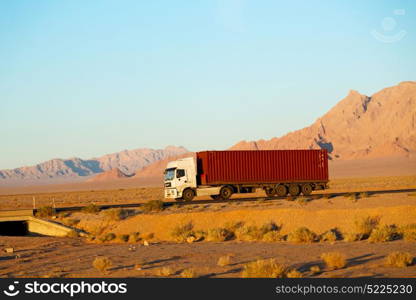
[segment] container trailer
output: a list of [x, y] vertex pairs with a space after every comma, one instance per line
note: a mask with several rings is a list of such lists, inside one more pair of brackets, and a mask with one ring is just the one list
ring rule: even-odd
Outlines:
[[190, 201], [196, 196], [210, 196], [214, 199], [228, 200], [233, 193], [251, 193], [260, 188], [264, 190], [268, 196], [285, 196], [289, 194], [294, 196], [311, 194], [315, 190], [322, 190], [328, 188], [328, 157], [326, 149], [320, 150], [252, 150], [222, 151], [209, 151], [197, 152], [195, 156], [176, 160], [168, 163], [164, 176], [165, 197], [175, 199], [179, 201]]

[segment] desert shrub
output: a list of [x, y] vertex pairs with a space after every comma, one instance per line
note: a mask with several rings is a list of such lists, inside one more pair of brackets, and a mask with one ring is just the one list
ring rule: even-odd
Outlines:
[[317, 235], [306, 227], [301, 227], [290, 233], [287, 237], [287, 241], [297, 243], [311, 243], [317, 240]]
[[358, 236], [358, 240], [367, 239], [371, 234], [371, 233], [377, 226], [379, 224], [380, 218], [376, 216], [372, 217], [368, 216], [359, 220], [356, 220], [354, 224], [355, 226], [355, 232]]
[[41, 218], [45, 218], [53, 216], [57, 213], [56, 212], [54, 208], [50, 206], [42, 206], [36, 210], [36, 216]]
[[100, 210], [100, 208], [94, 204], [90, 204], [88, 205], [83, 207], [81, 211], [85, 213], [87, 213], [94, 214], [99, 212]]
[[108, 233], [104, 235], [99, 238], [100, 241], [102, 242], [106, 242], [114, 240], [116, 237], [117, 236], [113, 233]]
[[125, 209], [119, 208], [113, 208], [111, 209], [106, 210], [102, 213], [109, 219], [113, 221], [119, 221], [125, 219], [129, 215], [129, 211]]
[[288, 272], [288, 268], [285, 265], [277, 263], [274, 259], [266, 259], [264, 260], [259, 260], [251, 262], [245, 264], [242, 272], [241, 277], [246, 278], [282, 278], [286, 277], [286, 273]]
[[[263, 240], [265, 235], [267, 235], [267, 241], [274, 241], [273, 239], [277, 238], [280, 227], [271, 221], [264, 224], [260, 228], [254, 225], [248, 226], [247, 225], [237, 228], [234, 233], [237, 240], [246, 241], [259, 241]], [[280, 239], [282, 237], [279, 237], [279, 241]]]
[[386, 242], [391, 241], [398, 238], [398, 234], [396, 226], [392, 225], [383, 225], [385, 226], [377, 227], [372, 230], [368, 240], [370, 242]]
[[117, 235], [117, 241], [124, 242], [128, 242], [129, 238], [129, 235], [127, 234], [119, 234], [121, 235]]
[[112, 262], [108, 257], [102, 256], [104, 257], [96, 257], [93, 262], [92, 264], [94, 268], [101, 272], [107, 272], [110, 267], [111, 269], [112, 263]]
[[228, 230], [233, 232], [239, 228], [242, 228], [240, 227], [244, 226], [244, 222], [238, 221], [229, 221], [231, 222], [226, 222], [223, 227], [224, 228]]
[[138, 232], [134, 232], [130, 234], [128, 239], [129, 243], [135, 243], [141, 240], [140, 233]]
[[284, 238], [284, 236], [277, 231], [268, 231], [270, 232], [265, 233], [262, 238], [262, 241], [267, 242], [275, 242], [282, 241]]
[[345, 233], [344, 235], [343, 233], [344, 241], [348, 242], [352, 242], [360, 240], [361, 236], [355, 233]]
[[232, 232], [224, 228], [212, 228], [207, 231], [206, 240], [207, 241], [215, 242], [219, 242], [226, 241], [232, 238], [234, 235]]
[[313, 266], [310, 267], [310, 271], [313, 275], [318, 274], [321, 272], [321, 271], [320, 267], [317, 265]]
[[401, 236], [402, 236], [405, 241], [416, 241], [416, 224], [408, 224], [410, 225], [401, 226], [398, 230]]
[[163, 267], [159, 269], [158, 268], [157, 275], [159, 276], [166, 277], [170, 276], [174, 274], [174, 272], [172, 268], [168, 267], [164, 266], [166, 267]]
[[227, 254], [229, 255], [221, 256], [218, 260], [217, 265], [223, 267], [229, 265], [231, 262], [231, 255]]
[[163, 210], [164, 209], [164, 205], [163, 201], [159, 200], [152, 200], [143, 204], [142, 209], [145, 212], [158, 212]]
[[363, 198], [368, 198], [370, 196], [368, 192], [362, 192], [359, 194], [360, 198], [365, 199]]
[[286, 277], [289, 278], [301, 278], [303, 277], [302, 273], [297, 270], [293, 269], [291, 270], [286, 273]]
[[338, 240], [339, 240], [341, 235], [337, 229], [331, 229], [323, 233], [320, 237], [320, 241], [327, 241], [332, 243]]
[[171, 236], [175, 241], [180, 242], [184, 242], [188, 239], [187, 238], [194, 235], [193, 227], [194, 227], [192, 222], [188, 222], [188, 223], [176, 226], [173, 229], [171, 232]]
[[339, 269], [345, 267], [346, 263], [346, 259], [344, 254], [337, 252], [329, 252], [327, 253], [323, 253], [321, 256], [321, 257], [329, 269]]
[[184, 278], [193, 278], [197, 277], [197, 275], [194, 269], [190, 268], [186, 269], [184, 269], [180, 274], [181, 277]]
[[405, 267], [411, 265], [413, 261], [413, 257], [410, 253], [406, 252], [402, 252], [397, 251], [390, 253], [386, 258], [385, 263], [387, 266], [398, 267]]

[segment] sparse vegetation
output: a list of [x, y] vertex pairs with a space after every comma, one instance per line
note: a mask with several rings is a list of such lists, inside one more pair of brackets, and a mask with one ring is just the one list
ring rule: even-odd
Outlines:
[[327, 231], [320, 236], [320, 241], [326, 242], [325, 241], [333, 243], [339, 239], [340, 239], [340, 234], [338, 230], [336, 229], [331, 229]]
[[163, 210], [164, 208], [164, 206], [163, 201], [159, 200], [152, 200], [143, 204], [142, 208], [143, 212], [159, 212]]
[[100, 209], [97, 205], [93, 204], [88, 204], [90, 205], [85, 206], [82, 208], [82, 212], [86, 213], [95, 214], [99, 212], [100, 210]]
[[99, 241], [104, 242], [108, 242], [114, 240], [116, 237], [117, 236], [113, 233], [108, 233], [104, 235], [99, 238]]
[[322, 253], [321, 257], [329, 269], [340, 269], [346, 266], [346, 258], [344, 254], [337, 252], [330, 252], [326, 253]]
[[287, 278], [301, 278], [303, 277], [302, 273], [297, 270], [293, 269], [289, 271], [288, 271], [286, 275]]
[[321, 273], [321, 270], [319, 266], [317, 265], [313, 266], [311, 266], [310, 269], [311, 274], [315, 275]]
[[237, 228], [234, 233], [237, 240], [244, 241], [263, 241], [261, 240], [272, 241], [279, 240], [282, 238], [279, 234], [280, 227], [271, 221], [266, 223], [260, 227], [253, 225], [249, 226], [245, 225]]
[[167, 266], [163, 267], [159, 269], [158, 268], [157, 275], [159, 275], [157, 276], [168, 277], [174, 274], [174, 272], [172, 268], [170, 267], [165, 267]]
[[300, 227], [291, 233], [287, 236], [287, 240], [290, 242], [297, 243], [311, 243], [316, 241], [317, 237], [317, 235], [306, 227]]
[[140, 233], [138, 232], [134, 232], [130, 234], [128, 240], [129, 243], [135, 243], [141, 240]]
[[193, 278], [197, 277], [197, 275], [194, 269], [192, 268], [187, 268], [189, 269], [184, 269], [180, 274], [181, 277], [184, 278]]
[[359, 195], [360, 198], [363, 199], [370, 197], [370, 194], [367, 192], [361, 192]]
[[41, 218], [45, 218], [54, 216], [56, 213], [55, 209], [53, 207], [49, 206], [42, 206], [36, 210], [36, 216]]
[[107, 272], [110, 267], [111, 269], [112, 263], [112, 261], [107, 257], [104, 256], [100, 257], [96, 257], [93, 262], [92, 264], [94, 268], [103, 273]]
[[245, 264], [242, 272], [241, 277], [246, 278], [284, 278], [289, 270], [285, 265], [277, 263], [274, 259], [267, 259], [263, 260], [259, 260], [255, 261]]
[[412, 255], [411, 254], [407, 252], [402, 252], [397, 251], [390, 253], [386, 258], [385, 264], [388, 266], [395, 267], [406, 267], [412, 264], [414, 259]]
[[104, 215], [110, 220], [115, 221], [119, 221], [125, 219], [129, 215], [129, 211], [127, 209], [117, 208], [111, 208], [113, 209], [108, 209], [103, 211]]
[[221, 256], [218, 260], [217, 265], [221, 267], [223, 267], [229, 265], [231, 262], [231, 255], [227, 254], [229, 255]]
[[399, 234], [402, 236], [405, 241], [416, 241], [416, 224], [408, 224], [410, 225], [401, 226], [398, 230]]
[[193, 227], [194, 227], [192, 222], [188, 222], [188, 223], [180, 225], [177, 226], [173, 228], [172, 232], [171, 230], [171, 235], [175, 241], [180, 242], [186, 242], [187, 238], [194, 235]]
[[374, 229], [378, 226], [381, 217], [375, 216], [372, 217], [370, 216], [357, 220], [356, 220], [354, 224], [355, 228], [355, 232], [358, 236], [358, 240], [367, 239], [371, 234]]
[[377, 227], [376, 228], [372, 230], [371, 234], [369, 237], [368, 241], [371, 242], [386, 242], [391, 241], [398, 238], [399, 236], [398, 232], [397, 231], [397, 227], [393, 225], [385, 225]]
[[221, 242], [226, 241], [232, 238], [234, 235], [232, 232], [224, 228], [212, 228], [212, 229], [207, 230], [206, 241], [215, 242]]
[[129, 238], [129, 235], [127, 234], [119, 234], [121, 235], [117, 235], [117, 241], [122, 242], [128, 242]]

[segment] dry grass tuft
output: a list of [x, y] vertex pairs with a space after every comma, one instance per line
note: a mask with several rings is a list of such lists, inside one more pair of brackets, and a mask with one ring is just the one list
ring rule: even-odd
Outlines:
[[263, 260], [259, 260], [255, 261], [245, 264], [241, 276], [243, 278], [285, 278], [288, 271], [288, 268], [284, 265], [278, 263], [273, 259], [267, 259]]
[[192, 222], [190, 222], [174, 227], [172, 231], [171, 230], [171, 235], [174, 240], [178, 242], [186, 242], [187, 238], [193, 236], [194, 236], [194, 234], [193, 227], [194, 227]]
[[402, 226], [398, 229], [399, 233], [403, 238], [406, 241], [416, 241], [416, 224], [410, 224], [408, 225]]
[[236, 229], [234, 233], [237, 240], [244, 241], [267, 241], [271, 242], [283, 239], [279, 234], [280, 228], [275, 222], [270, 221], [259, 227], [253, 225], [251, 226], [244, 225]]
[[93, 262], [92, 264], [94, 268], [103, 273], [107, 272], [110, 267], [111, 269], [112, 263], [112, 262], [108, 257], [102, 256], [104, 257], [96, 257]]
[[317, 235], [306, 227], [301, 227], [290, 233], [287, 237], [287, 241], [295, 243], [311, 243], [316, 241], [317, 237]]
[[233, 232], [230, 231], [224, 228], [215, 228], [207, 230], [206, 241], [215, 242], [221, 242], [229, 240], [233, 238], [234, 236]]
[[411, 254], [407, 252], [402, 252], [397, 251], [390, 253], [386, 258], [385, 263], [387, 266], [396, 267], [406, 267], [412, 264], [414, 259], [412, 255]]
[[113, 233], [108, 233], [104, 235], [99, 238], [99, 241], [104, 242], [108, 242], [114, 240], [116, 237], [117, 236]]
[[128, 240], [129, 243], [136, 243], [140, 241], [141, 240], [140, 233], [138, 232], [134, 232], [130, 234]]
[[303, 274], [297, 270], [293, 269], [291, 270], [286, 273], [286, 277], [289, 278], [302, 278], [303, 276]]
[[319, 266], [317, 265], [313, 266], [311, 266], [310, 269], [311, 274], [315, 275], [321, 273], [321, 270]]
[[228, 254], [229, 255], [221, 256], [218, 260], [217, 265], [221, 267], [223, 267], [229, 265], [231, 263], [231, 259], [232, 255]]
[[355, 233], [345, 233], [344, 235], [343, 233], [343, 238], [345, 242], [352, 242], [360, 240], [361, 236]]
[[371, 217], [369, 216], [358, 220], [356, 220], [354, 224], [355, 226], [355, 232], [358, 236], [358, 240], [366, 239], [370, 236], [373, 230], [378, 226], [380, 219], [380, 217], [376, 216]]
[[373, 243], [376, 242], [386, 242], [391, 241], [396, 239], [400, 236], [399, 235], [397, 231], [397, 227], [393, 225], [383, 225], [385, 226], [377, 227], [372, 230], [371, 234], [368, 240], [368, 241]]
[[168, 277], [174, 274], [174, 272], [172, 268], [170, 267], [165, 267], [167, 266], [163, 267], [157, 270], [157, 275], [160, 276], [164, 277]]
[[127, 234], [119, 234], [121, 235], [117, 235], [116, 239], [118, 240], [116, 241], [123, 242], [128, 242], [129, 240], [129, 235]]
[[333, 243], [336, 241], [340, 239], [340, 234], [338, 230], [336, 229], [331, 229], [327, 231], [320, 236], [319, 240], [325, 242], [325, 241]]
[[180, 274], [181, 277], [184, 278], [193, 278], [197, 277], [197, 274], [194, 269], [190, 268], [186, 269], [184, 269]]
[[330, 252], [326, 253], [322, 253], [321, 257], [329, 269], [340, 269], [346, 266], [346, 258], [344, 254], [337, 252]]
[[163, 201], [159, 200], [152, 200], [143, 204], [142, 208], [143, 212], [159, 212], [163, 210], [164, 209], [164, 205]]
[[113, 221], [119, 221], [124, 219], [128, 217], [129, 213], [130, 212], [126, 209], [118, 208], [112, 208], [114, 209], [110, 209], [103, 211], [104, 215], [109, 219]]

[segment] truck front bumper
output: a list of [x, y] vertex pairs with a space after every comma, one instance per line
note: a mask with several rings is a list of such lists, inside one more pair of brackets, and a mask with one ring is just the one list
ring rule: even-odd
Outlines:
[[178, 193], [176, 189], [177, 188], [165, 188], [165, 198], [176, 198], [178, 197]]

